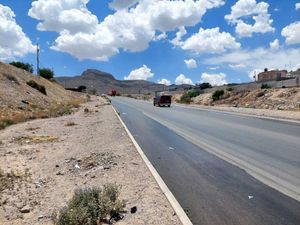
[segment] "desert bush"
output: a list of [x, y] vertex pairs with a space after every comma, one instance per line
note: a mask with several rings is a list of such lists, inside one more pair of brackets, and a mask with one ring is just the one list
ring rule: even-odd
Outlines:
[[204, 90], [202, 89], [212, 88], [212, 85], [210, 83], [206, 82], [205, 82], [203, 83], [202, 83], [198, 85], [200, 89], [201, 89]]
[[52, 79], [54, 76], [54, 71], [51, 69], [46, 68], [43, 68], [39, 69], [39, 75], [44, 78], [48, 80]]
[[234, 88], [230, 87], [229, 86], [226, 90], [230, 92], [234, 90]]
[[15, 61], [11, 62], [9, 64], [18, 68], [23, 69], [31, 73], [33, 73], [33, 66], [31, 64], [27, 63], [26, 63]]
[[3, 119], [1, 120], [0, 121], [0, 130], [3, 129], [8, 126], [13, 125], [15, 122], [13, 120], [9, 119]]
[[225, 95], [224, 94], [224, 90], [217, 90], [213, 93], [212, 97], [213, 101], [219, 100], [221, 96]]
[[4, 77], [6, 77], [6, 79], [15, 83], [19, 85], [20, 85], [20, 84], [17, 79], [17, 78], [11, 75], [7, 74], [3, 74]]
[[179, 102], [181, 103], [190, 104], [192, 100], [191, 100], [192, 98], [197, 96], [201, 94], [202, 92], [200, 90], [192, 89], [194, 90], [190, 90], [184, 93], [181, 97]]
[[270, 89], [272, 87], [270, 85], [266, 84], [262, 83], [264, 84], [261, 84], [261, 89]]
[[42, 93], [42, 94], [47, 95], [45, 86], [41, 85], [40, 85], [34, 81], [32, 80], [29, 81], [25, 83], [28, 83], [26, 84], [33, 88], [37, 90]]
[[15, 185], [16, 182], [19, 181], [28, 179], [31, 175], [29, 172], [29, 170], [24, 170], [26, 171], [22, 173], [17, 171], [13, 171], [13, 170], [9, 172], [4, 172], [0, 167], [0, 193], [7, 189], [13, 189]]
[[102, 188], [94, 188], [80, 189], [76, 190], [72, 198], [68, 203], [66, 207], [62, 208], [58, 213], [54, 213], [53, 218], [55, 225], [69, 225], [73, 224], [80, 225], [97, 225], [104, 221], [109, 222], [113, 218], [118, 219], [125, 206], [125, 202], [119, 200], [119, 187], [115, 184], [108, 184]]

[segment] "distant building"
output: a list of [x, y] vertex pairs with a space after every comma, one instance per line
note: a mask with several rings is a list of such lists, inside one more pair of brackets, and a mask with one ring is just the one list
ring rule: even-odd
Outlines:
[[257, 77], [258, 82], [263, 81], [280, 80], [283, 78], [287, 78], [288, 77], [288, 73], [287, 70], [274, 70], [268, 71], [268, 69], [265, 69], [264, 72], [259, 73]]

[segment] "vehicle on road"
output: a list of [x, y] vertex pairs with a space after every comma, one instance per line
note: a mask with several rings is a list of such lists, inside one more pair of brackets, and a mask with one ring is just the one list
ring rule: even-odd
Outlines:
[[165, 106], [170, 107], [171, 105], [171, 97], [173, 96], [169, 95], [159, 95], [155, 97], [154, 97], [153, 101], [153, 105], [156, 106], [160, 106], [158, 107]]
[[107, 94], [110, 96], [116, 96], [117, 95], [117, 91], [114, 89], [113, 89]]

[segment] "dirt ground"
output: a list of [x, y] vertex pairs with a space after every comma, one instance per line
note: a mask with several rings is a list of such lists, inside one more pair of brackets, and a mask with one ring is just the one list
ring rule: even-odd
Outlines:
[[[99, 187], [108, 183], [116, 183], [121, 186], [120, 199], [126, 200], [126, 212], [124, 218], [116, 223], [121, 225], [126, 224], [157, 224], [172, 225], [181, 224], [173, 209], [170, 205], [139, 155], [113, 111], [112, 106], [100, 97], [95, 98], [79, 108], [77, 112], [71, 115], [55, 118], [35, 120], [28, 122], [11, 126], [0, 131], [0, 166], [3, 171], [14, 171], [17, 175], [13, 186], [0, 192], [0, 225], [54, 224], [51, 219], [52, 212], [64, 206], [73, 194], [75, 189], [89, 187]], [[132, 214], [130, 208], [137, 206], [137, 212]]]

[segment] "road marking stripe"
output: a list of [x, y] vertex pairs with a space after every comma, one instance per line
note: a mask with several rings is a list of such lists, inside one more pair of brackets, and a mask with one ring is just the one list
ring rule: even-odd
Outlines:
[[117, 117], [120, 121], [134, 145], [138, 152], [150, 171], [152, 175], [158, 184], [164, 194], [170, 203], [177, 215], [179, 219], [183, 225], [193, 225], [192, 223], [181, 206], [167, 186], [156, 170], [143, 151], [139, 145], [136, 141], [131, 133], [117, 112], [113, 105], [111, 105]]

